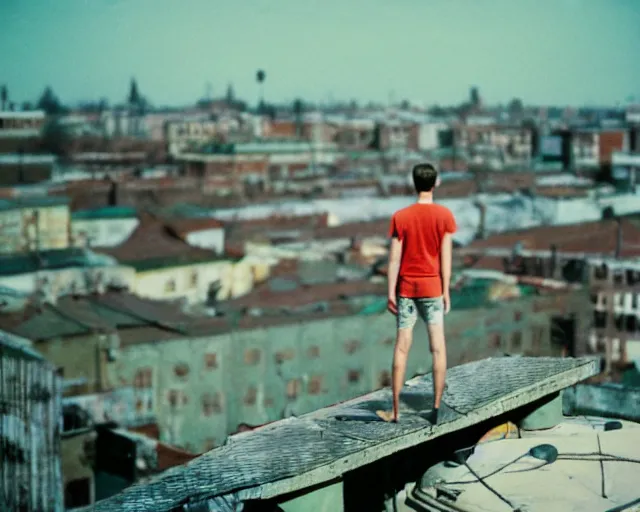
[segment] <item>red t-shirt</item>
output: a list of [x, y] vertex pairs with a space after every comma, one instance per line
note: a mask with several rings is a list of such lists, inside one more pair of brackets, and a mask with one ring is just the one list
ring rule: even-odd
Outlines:
[[398, 295], [402, 297], [415, 298], [427, 298], [440, 297], [442, 293], [442, 284], [440, 270], [440, 254], [441, 244], [445, 233], [455, 233], [457, 226], [452, 212], [444, 206], [432, 203], [417, 203], [396, 212], [392, 217], [389, 235], [397, 238], [403, 243], [402, 256], [398, 280]]

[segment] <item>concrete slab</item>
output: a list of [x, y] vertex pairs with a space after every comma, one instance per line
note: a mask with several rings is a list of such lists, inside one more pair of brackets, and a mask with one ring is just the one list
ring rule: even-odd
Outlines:
[[339, 478], [345, 473], [407, 448], [418, 445], [445, 434], [462, 429], [536, 401], [596, 374], [599, 370], [598, 361], [590, 358], [492, 358], [452, 368], [448, 372], [441, 423], [433, 425], [422, 417], [423, 411], [431, 406], [431, 374], [408, 381], [400, 424], [371, 421], [338, 421], [336, 417], [390, 407], [390, 390], [386, 389], [300, 417], [277, 422], [236, 437], [229, 443], [206, 454], [183, 466], [172, 469], [150, 482], [133, 486], [117, 496], [96, 504], [91, 510], [98, 512], [168, 512], [186, 503], [209, 503], [207, 510], [231, 510], [234, 503], [250, 499], [265, 499], [285, 495]]

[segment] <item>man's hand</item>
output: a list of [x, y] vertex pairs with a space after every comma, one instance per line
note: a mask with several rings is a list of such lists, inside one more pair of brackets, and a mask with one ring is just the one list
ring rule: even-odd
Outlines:
[[443, 295], [444, 314], [448, 314], [451, 308], [451, 305], [450, 296], [449, 292], [445, 292]]
[[399, 314], [398, 313], [397, 304], [397, 300], [395, 296], [391, 296], [389, 297], [388, 298], [388, 303], [387, 307], [388, 311], [395, 315]]

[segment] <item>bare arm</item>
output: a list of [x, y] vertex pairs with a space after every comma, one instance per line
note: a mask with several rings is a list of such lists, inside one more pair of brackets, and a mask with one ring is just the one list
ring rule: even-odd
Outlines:
[[445, 233], [442, 241], [440, 255], [441, 275], [443, 291], [443, 295], [448, 296], [450, 289], [450, 284], [452, 265], [452, 238], [451, 233]]
[[395, 300], [402, 253], [402, 243], [397, 237], [392, 237], [389, 254], [388, 273], [388, 298]]

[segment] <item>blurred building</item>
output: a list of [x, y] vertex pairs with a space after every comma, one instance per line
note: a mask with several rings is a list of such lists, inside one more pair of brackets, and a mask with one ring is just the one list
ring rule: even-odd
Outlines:
[[[152, 401], [143, 400], [137, 410], [156, 416], [161, 440], [196, 453], [220, 444], [243, 424], [258, 425], [284, 417], [301, 414], [388, 385], [395, 332], [393, 320], [386, 312], [386, 286], [383, 279], [370, 281], [344, 275], [343, 282], [330, 282], [318, 275], [325, 265], [307, 265], [296, 279], [289, 274], [277, 275], [247, 296], [217, 305], [217, 317], [186, 316], [175, 304], [149, 301], [125, 294], [112, 293], [75, 299], [67, 298], [23, 320], [0, 319], [16, 334], [33, 334], [43, 354], [62, 367], [67, 383], [77, 382], [76, 394], [103, 393], [108, 390], [131, 387], [142, 396], [146, 392]], [[559, 355], [580, 346], [584, 326], [591, 318], [588, 293], [562, 285], [528, 284], [495, 273], [491, 276], [469, 274], [457, 281], [449, 324], [449, 360], [451, 365], [505, 353], [529, 355]], [[407, 375], [428, 372], [430, 358], [424, 330], [419, 331]], [[560, 326], [566, 329], [559, 338], [553, 332]], [[37, 328], [44, 324], [49, 326], [45, 332]]]
[[42, 138], [45, 121], [45, 114], [41, 111], [0, 111], [0, 186], [9, 186], [31, 184], [49, 180], [53, 173], [56, 160], [55, 155], [49, 153], [44, 147]]
[[30, 342], [0, 331], [0, 450], [1, 454], [0, 473], [0, 506], [3, 511], [46, 512], [60, 512], [64, 510], [63, 500], [60, 451], [61, 383], [54, 367], [47, 362], [32, 347]]
[[40, 250], [63, 249], [69, 247], [70, 214], [68, 200], [63, 197], [56, 197], [42, 196], [40, 197], [18, 197], [11, 199], [0, 199], [0, 253], [16, 253]]

